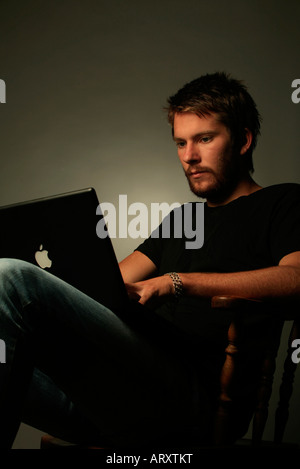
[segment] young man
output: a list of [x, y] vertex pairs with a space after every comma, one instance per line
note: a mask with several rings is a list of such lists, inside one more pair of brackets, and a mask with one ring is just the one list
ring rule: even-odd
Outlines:
[[[260, 128], [256, 106], [246, 89], [241, 83], [221, 73], [204, 76], [188, 84], [169, 99], [168, 114], [179, 157], [191, 189], [196, 195], [206, 199], [204, 219], [204, 246], [199, 249], [185, 249], [185, 237], [177, 238], [172, 230], [170, 238], [151, 237], [119, 264], [130, 298], [150, 308], [133, 313], [132, 321], [125, 322], [107, 309], [49, 274], [21, 261], [0, 260], [0, 330], [7, 347], [7, 364], [1, 365], [0, 390], [0, 444], [7, 448], [11, 445], [21, 420], [64, 439], [116, 445], [153, 445], [171, 434], [173, 445], [182, 434], [197, 438], [197, 442], [209, 440], [218, 391], [218, 379], [223, 360], [229, 318], [210, 309], [210, 297], [218, 294], [270, 299], [300, 298], [300, 187], [296, 184], [284, 184], [263, 189], [252, 180], [252, 154]], [[255, 369], [256, 355], [253, 351], [249, 356], [240, 397], [241, 404], [236, 416], [234, 440], [246, 431], [252, 413], [255, 391]], [[263, 318], [248, 325], [255, 333], [256, 343], [264, 339], [265, 327]], [[170, 217], [174, 230], [176, 218], [173, 212]]]
[[[260, 128], [259, 115], [253, 101], [241, 84], [234, 80], [228, 80], [224, 73], [202, 77], [190, 83], [170, 99], [169, 117], [173, 131], [173, 137], [178, 149], [178, 155], [193, 193], [207, 200], [207, 207], [211, 208], [224, 206], [241, 197], [250, 195], [262, 189], [251, 177], [252, 167], [252, 154]], [[258, 269], [245, 271], [226, 275], [198, 273], [182, 274], [181, 279], [185, 294], [191, 296], [211, 296], [221, 294], [230, 294], [243, 297], [272, 298], [299, 295], [300, 254], [297, 240], [294, 244], [287, 248], [287, 252], [270, 265], [257, 265]], [[124, 279], [132, 283], [155, 273], [156, 266], [151, 264], [137, 251], [121, 263]], [[130, 291], [138, 293], [141, 297], [140, 302], [145, 303], [153, 296], [169, 295], [172, 290], [172, 283], [167, 276], [129, 286]], [[266, 214], [260, 205], [260, 196], [263, 201], [269, 192], [271, 199], [273, 190], [279, 199], [287, 192], [297, 192], [300, 188], [293, 186], [282, 186], [259, 193], [253, 198], [256, 202], [256, 231], [261, 231]], [[223, 241], [224, 251], [232, 241]], [[220, 264], [221, 271], [227, 272], [224, 265]], [[250, 232], [249, 239], [255, 234]], [[199, 258], [204, 255], [199, 251]], [[300, 222], [298, 217], [294, 224]], [[269, 270], [261, 270], [262, 266]], [[242, 223], [239, 218], [236, 223]], [[229, 101], [235, 99], [234, 104]]]

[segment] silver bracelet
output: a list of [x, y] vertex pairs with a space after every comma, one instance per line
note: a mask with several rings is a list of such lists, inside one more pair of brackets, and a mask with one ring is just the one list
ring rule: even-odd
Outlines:
[[175, 272], [170, 272], [163, 275], [169, 275], [172, 280], [174, 288], [175, 296], [176, 300], [177, 299], [183, 295], [183, 286], [182, 281], [179, 275]]

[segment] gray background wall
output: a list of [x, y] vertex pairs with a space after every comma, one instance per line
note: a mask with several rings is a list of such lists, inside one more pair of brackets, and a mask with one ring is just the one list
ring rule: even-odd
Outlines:
[[[118, 194], [128, 194], [128, 203], [143, 202], [149, 206], [151, 202], [185, 202], [193, 199], [182, 173], [162, 108], [167, 97], [188, 81], [204, 73], [223, 70], [246, 81], [263, 117], [262, 135], [255, 155], [255, 178], [262, 186], [283, 182], [300, 182], [299, 131], [300, 104], [293, 104], [291, 82], [300, 77], [298, 45], [300, 41], [299, 21], [300, 7], [298, 0], [232, 0], [224, 1], [191, 0], [129, 1], [113, 0], [27, 0], [1, 0], [0, 5], [0, 78], [5, 80], [7, 88], [6, 104], [0, 105], [0, 205], [8, 204], [90, 186], [95, 187], [101, 201], [109, 201], [118, 206]], [[300, 443], [300, 410], [298, 406], [299, 381], [292, 404], [291, 419], [286, 438]], [[22, 425], [14, 447], [38, 447], [40, 433]], [[113, 241], [119, 261], [131, 252], [139, 240], [114, 240]], [[266, 430], [266, 437], [271, 438], [272, 420]]]

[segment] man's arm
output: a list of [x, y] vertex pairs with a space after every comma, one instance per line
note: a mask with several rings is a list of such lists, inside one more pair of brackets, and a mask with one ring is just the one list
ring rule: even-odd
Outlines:
[[157, 269], [154, 263], [145, 255], [139, 251], [135, 251], [119, 263], [119, 265], [123, 279], [125, 283], [134, 283], [145, 279], [150, 277], [154, 275]]
[[[300, 299], [300, 251], [289, 254], [282, 258], [278, 266], [262, 269], [250, 271], [231, 273], [179, 273], [182, 281], [184, 295], [191, 296], [210, 297], [218, 295], [228, 295], [260, 299], [281, 299], [285, 298], [296, 299]], [[169, 276], [162, 276], [128, 285], [129, 294], [133, 297], [140, 297], [139, 301], [143, 304], [151, 302], [156, 299], [171, 296], [174, 292], [172, 281]]]
[[284, 257], [277, 266], [257, 270], [242, 272], [220, 274], [216, 273], [208, 274], [182, 274], [182, 280], [186, 294], [194, 296], [204, 296], [209, 297], [222, 294], [261, 299], [271, 299], [291, 297], [296, 297], [300, 298], [300, 252], [295, 252]]

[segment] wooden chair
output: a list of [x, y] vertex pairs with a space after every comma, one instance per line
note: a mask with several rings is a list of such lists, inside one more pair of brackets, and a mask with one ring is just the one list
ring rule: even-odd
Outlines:
[[294, 339], [299, 338], [300, 328], [300, 312], [299, 305], [294, 304], [290, 305], [284, 303], [265, 302], [249, 299], [224, 296], [212, 297], [212, 308], [230, 311], [232, 315], [232, 320], [228, 332], [228, 345], [225, 351], [226, 356], [220, 379], [221, 390], [215, 428], [215, 445], [221, 445], [226, 444], [226, 437], [230, 421], [231, 410], [234, 405], [233, 392], [237, 370], [239, 363], [245, 328], [245, 315], [264, 315], [268, 321], [268, 334], [262, 352], [260, 380], [257, 392], [257, 403], [253, 418], [252, 437], [252, 447], [260, 447], [263, 443], [262, 439], [268, 415], [268, 408], [272, 390], [274, 375], [276, 368], [276, 360], [281, 338], [282, 327], [285, 321], [292, 321], [291, 331], [288, 339], [287, 350], [280, 390], [279, 400], [276, 412], [275, 421], [274, 438], [273, 443], [275, 447], [282, 445], [285, 430], [289, 414], [289, 403], [292, 395], [294, 378], [297, 364], [292, 361], [292, 354], [295, 350], [292, 346]]
[[[294, 376], [297, 365], [292, 360], [292, 354], [294, 350], [292, 346], [293, 340], [300, 337], [300, 312], [299, 305], [276, 304], [271, 302], [264, 302], [251, 299], [223, 296], [212, 297], [211, 304], [212, 308], [225, 311], [230, 315], [231, 321], [228, 331], [228, 344], [225, 351], [225, 359], [220, 378], [220, 390], [219, 405], [216, 414], [214, 437], [214, 445], [225, 448], [229, 444], [228, 435], [230, 435], [231, 418], [235, 403], [234, 392], [240, 366], [243, 366], [243, 352], [244, 338], [247, 326], [245, 319], [254, 316], [258, 317], [263, 315], [268, 324], [264, 346], [261, 351], [261, 363], [260, 380], [257, 392], [257, 402], [253, 420], [251, 447], [260, 447], [263, 443], [263, 435], [268, 415], [268, 408], [271, 395], [274, 375], [276, 367], [276, 359], [281, 338], [282, 327], [285, 321], [293, 321], [287, 347], [287, 352], [280, 390], [280, 398], [276, 412], [274, 442], [274, 448], [282, 445], [284, 433], [289, 414], [289, 404], [293, 389]], [[41, 449], [58, 448], [78, 448], [78, 445], [72, 445], [49, 435], [44, 435], [41, 440]]]

